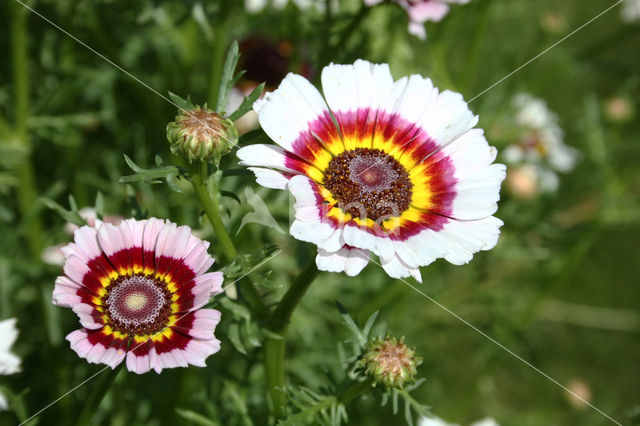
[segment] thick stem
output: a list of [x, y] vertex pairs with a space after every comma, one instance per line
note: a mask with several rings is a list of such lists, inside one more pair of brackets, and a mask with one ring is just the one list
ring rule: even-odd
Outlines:
[[35, 208], [37, 195], [29, 148], [28, 131], [29, 73], [28, 74], [27, 45], [26, 10], [19, 2], [10, 2], [12, 18], [11, 23], [11, 49], [13, 69], [13, 80], [15, 91], [15, 128], [17, 139], [27, 150], [24, 159], [18, 166], [16, 171], [18, 179], [17, 194], [19, 207], [23, 222], [29, 249], [33, 258], [39, 258], [41, 250], [41, 224]]
[[[216, 196], [212, 197], [206, 185], [206, 181], [208, 176], [208, 167], [206, 162], [192, 163], [190, 176], [193, 187], [206, 215], [213, 227], [224, 256], [228, 262], [233, 260], [237, 255], [237, 251], [225, 227], [219, 214], [219, 202]], [[257, 290], [251, 281], [244, 277], [238, 281], [238, 287], [258, 318], [264, 318], [267, 314], [267, 310]]]
[[311, 260], [299, 274], [278, 305], [270, 319], [271, 323], [268, 328], [269, 334], [265, 340], [264, 347], [265, 355], [264, 359], [267, 383], [267, 388], [271, 410], [277, 418], [282, 418], [287, 398], [277, 389], [285, 386], [285, 364], [286, 334], [289, 321], [294, 310], [319, 272], [315, 263], [315, 258]]
[[373, 381], [373, 379], [367, 378], [366, 380], [356, 383], [339, 394], [338, 401], [343, 404], [346, 405], [354, 399], [365, 392], [371, 389]]
[[285, 385], [285, 371], [286, 327], [279, 330], [270, 330], [270, 335], [265, 339], [264, 346], [264, 359], [267, 388], [267, 393], [270, 409], [276, 418], [282, 418], [284, 414], [284, 410], [286, 403], [286, 398], [281, 390]]
[[314, 257], [312, 258], [298, 275], [278, 305], [272, 317], [277, 322], [286, 327], [294, 310], [319, 272], [316, 265]]
[[237, 252], [233, 243], [229, 235], [219, 214], [219, 203], [217, 197], [211, 197], [208, 190], [206, 183], [208, 175], [206, 162], [201, 162], [192, 164], [191, 173], [191, 181], [197, 196], [209, 220], [212, 225], [217, 238], [224, 255], [229, 262], [237, 256]]
[[77, 422], [77, 426], [83, 426], [91, 424], [91, 420], [95, 414], [102, 400], [109, 390], [113, 382], [125, 363], [126, 362], [122, 362], [114, 369], [110, 370], [99, 378], [97, 383], [87, 400], [82, 410]]

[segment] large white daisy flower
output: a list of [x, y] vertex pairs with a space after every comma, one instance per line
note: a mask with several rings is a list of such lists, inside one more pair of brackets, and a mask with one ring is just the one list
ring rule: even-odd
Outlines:
[[492, 249], [497, 242], [502, 221], [490, 215], [496, 211], [500, 185], [505, 176], [505, 165], [492, 164], [498, 152], [489, 146], [481, 129], [473, 129], [479, 120], [469, 110], [461, 95], [450, 91], [439, 92], [430, 79], [415, 75], [394, 81], [386, 64], [379, 65], [360, 60], [351, 65], [329, 65], [322, 70], [322, 83], [325, 99], [304, 77], [289, 73], [277, 90], [254, 104], [261, 126], [278, 145], [251, 145], [237, 151], [242, 164], [250, 166], [260, 184], [272, 188], [287, 189], [296, 197], [295, 216], [290, 232], [298, 239], [318, 245], [317, 265], [319, 269], [356, 275], [367, 265], [371, 252], [379, 257], [381, 265], [390, 276], [396, 278], [412, 276], [421, 281], [419, 268], [443, 257], [453, 264], [468, 263], [476, 251]]

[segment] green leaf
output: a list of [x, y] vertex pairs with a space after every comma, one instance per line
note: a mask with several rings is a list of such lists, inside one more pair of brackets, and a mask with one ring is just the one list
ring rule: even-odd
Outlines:
[[73, 223], [78, 226], [86, 225], [86, 221], [77, 213], [77, 211], [68, 210], [63, 207], [55, 201], [45, 197], [39, 199], [49, 208], [55, 211], [67, 222]]
[[[261, 129], [256, 129], [248, 132], [240, 136], [238, 142], [238, 146], [244, 146], [249, 144], [249, 142], [254, 141], [253, 143], [258, 142], [261, 140], [268, 142], [269, 140], [265, 132]], [[258, 139], [257, 142], [253, 140]]]
[[250, 170], [244, 169], [226, 169], [228, 170], [223, 170], [223, 177], [234, 176], [254, 176], [254, 175]]
[[262, 83], [253, 90], [248, 96], [244, 97], [243, 101], [239, 107], [231, 114], [230, 114], [228, 118], [233, 121], [237, 120], [252, 109], [254, 103], [260, 96], [264, 90], [265, 86], [265, 83]]
[[102, 193], [99, 190], [96, 195], [96, 199], [94, 204], [94, 208], [96, 213], [96, 217], [100, 219], [102, 219], [104, 215], [104, 201]]
[[[182, 192], [182, 189], [176, 184], [175, 179], [179, 176], [181, 172], [179, 168], [174, 166], [168, 166], [152, 169], [145, 169], [139, 166], [125, 154], [123, 154], [127, 164], [136, 174], [123, 176], [118, 179], [120, 183], [142, 182], [149, 184], [160, 183], [159, 179], [165, 179], [169, 187], [176, 192]], [[158, 162], [157, 157], [155, 162]]]
[[234, 73], [239, 57], [239, 49], [237, 41], [234, 41], [229, 48], [224, 65], [216, 107], [216, 113], [222, 113], [226, 107], [230, 91], [234, 83]]
[[232, 313], [238, 319], [243, 319], [248, 320], [251, 318], [251, 314], [248, 308], [241, 304], [235, 302], [228, 298], [224, 298], [220, 300], [221, 305]]
[[236, 350], [242, 354], [247, 355], [247, 351], [240, 337], [240, 327], [238, 323], [231, 323], [228, 328], [228, 337], [230, 341], [233, 345]]
[[188, 111], [194, 109], [195, 109], [195, 105], [192, 104], [190, 99], [188, 96], [186, 100], [175, 94], [169, 91], [168, 93], [169, 97], [177, 108], [182, 111]]
[[195, 412], [191, 410], [187, 410], [178, 408], [176, 408], [176, 413], [185, 419], [197, 425], [204, 426], [219, 426], [219, 423], [213, 421], [209, 419], [203, 415]]

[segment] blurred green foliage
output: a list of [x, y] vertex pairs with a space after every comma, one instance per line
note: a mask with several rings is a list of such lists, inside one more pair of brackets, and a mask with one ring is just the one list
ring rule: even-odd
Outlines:
[[[589, 390], [591, 403], [627, 425], [640, 403], [640, 292], [637, 242], [640, 238], [640, 127], [637, 113], [625, 121], [614, 121], [606, 115], [605, 102], [619, 95], [639, 111], [640, 25], [622, 23], [617, 7], [471, 103], [492, 143], [500, 149], [510, 143], [495, 131], [511, 119], [511, 97], [522, 90], [545, 100], [559, 116], [566, 143], [582, 151], [582, 159], [574, 172], [562, 176], [559, 192], [524, 201], [504, 191], [497, 215], [506, 223], [497, 248], [477, 254], [469, 265], [458, 267], [441, 260], [423, 270], [423, 291], [562, 383]], [[191, 225], [206, 238], [213, 237], [210, 227], [202, 224], [193, 190], [178, 177], [172, 182], [184, 192], [175, 192], [165, 184], [119, 183], [119, 177], [130, 174], [124, 155], [144, 169], [153, 168], [156, 154], [171, 163], [164, 127], [177, 114], [174, 106], [37, 16], [26, 11], [29, 103], [28, 111], [29, 146], [15, 142], [16, 98], [12, 71], [9, 0], [0, 11], [0, 49], [5, 59], [0, 65], [0, 318], [17, 317], [21, 335], [14, 349], [24, 360], [21, 374], [0, 377], [0, 384], [20, 396], [25, 409], [0, 413], [0, 423], [9, 424], [44, 407], [103, 367], [85, 363], [70, 349], [63, 336], [80, 326], [73, 312], [52, 306], [51, 293], [59, 267], [47, 265], [29, 251], [24, 240], [34, 214], [43, 221], [40, 248], [69, 241], [62, 218], [41, 200], [46, 197], [67, 208], [70, 193], [80, 207], [93, 205], [98, 193], [102, 194], [105, 214], [147, 214]], [[339, 2], [341, 8], [329, 18], [314, 9], [302, 11], [292, 4], [280, 11], [270, 8], [251, 16], [242, 11], [242, 1], [221, 12], [216, 1], [38, 0], [27, 4], [161, 94], [190, 94], [194, 103], [211, 103], [212, 61], [220, 15], [227, 15], [225, 42], [259, 36], [274, 44], [286, 40], [292, 47], [289, 65], [316, 80], [325, 62], [350, 62], [357, 58], [389, 63], [396, 78], [415, 72], [432, 78], [438, 87], [460, 91], [469, 100], [614, 2], [610, 1], [479, 0], [457, 7], [439, 24], [427, 24], [428, 41], [423, 42], [406, 33], [406, 12], [390, 3], [373, 8], [346, 41], [327, 52], [325, 39], [337, 44], [361, 6], [357, 0]], [[329, 385], [327, 375], [345, 375], [338, 352], [349, 333], [333, 303], [338, 299], [361, 323], [379, 309], [379, 318], [394, 335], [403, 336], [423, 360], [417, 375], [427, 381], [411, 394], [440, 417], [463, 424], [491, 415], [503, 425], [599, 425], [608, 422], [601, 414], [572, 400], [564, 391], [401, 282], [389, 278], [372, 263], [357, 278], [323, 272], [294, 314], [289, 332], [287, 373], [290, 383], [316, 389]], [[96, 424], [125, 425], [202, 424], [247, 425], [267, 422], [258, 333], [243, 321], [242, 306], [222, 295], [212, 303], [224, 313], [217, 334], [223, 342], [221, 352], [208, 359], [209, 367], [172, 370], [140, 376], [121, 373], [96, 414]], [[240, 253], [247, 254], [273, 243], [283, 252], [264, 266], [259, 278], [270, 270], [266, 300], [274, 302], [316, 248], [263, 226], [249, 223], [238, 234]], [[288, 227], [290, 207], [287, 193], [257, 187], [251, 175], [233, 175], [222, 178], [223, 189], [241, 198], [223, 197], [228, 227], [233, 235], [249, 211], [243, 189], [251, 185], [265, 201], [283, 229]], [[90, 381], [39, 415], [40, 425], [73, 424], [94, 384]], [[369, 396], [347, 407], [350, 424], [394, 424], [403, 420]], [[23, 183], [17, 171], [26, 156], [33, 166], [38, 199], [29, 212], [20, 213], [15, 195]], [[236, 168], [235, 155], [224, 157], [224, 168]]]

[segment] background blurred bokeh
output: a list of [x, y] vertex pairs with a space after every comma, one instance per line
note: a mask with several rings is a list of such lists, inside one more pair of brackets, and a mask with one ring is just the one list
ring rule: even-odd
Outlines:
[[[171, 91], [202, 105], [212, 97], [212, 57], [237, 39], [244, 54], [240, 65], [248, 71], [238, 87], [242, 92], [265, 80], [272, 90], [287, 72], [294, 71], [317, 81], [323, 64], [361, 59], [389, 63], [395, 77], [416, 73], [431, 77], [438, 87], [461, 92], [479, 118], [490, 142], [502, 150], [519, 139], [513, 97], [523, 92], [545, 101], [564, 134], [564, 142], [579, 152], [574, 169], [558, 174], [559, 188], [545, 192], [533, 181], [503, 188], [498, 216], [506, 223], [496, 249], [477, 254], [469, 265], [458, 267], [441, 260], [424, 269], [421, 290], [622, 423], [631, 424], [640, 412], [640, 254], [640, 126], [638, 121], [640, 84], [640, 23], [623, 21], [620, 5], [484, 94], [485, 89], [613, 4], [613, 0], [476, 0], [453, 9], [441, 23], [428, 25], [426, 42], [408, 34], [406, 12], [394, 5], [382, 5], [363, 14], [361, 25], [349, 34], [349, 24], [362, 7], [358, 0], [340, 1], [329, 20], [321, 7], [300, 8], [296, 2], [247, 14], [241, 2], [196, 1], [38, 0], [27, 4], [164, 96]], [[153, 167], [156, 153], [171, 162], [164, 128], [175, 116], [177, 108], [13, 0], [6, 0], [0, 10], [0, 224], [0, 319], [17, 317], [20, 334], [14, 351], [23, 358], [22, 373], [0, 377], [0, 388], [17, 396], [14, 411], [0, 412], [0, 424], [11, 424], [39, 410], [101, 368], [77, 357], [63, 337], [79, 326], [73, 312], [50, 304], [53, 281], [61, 268], [42, 261], [43, 249], [71, 240], [64, 228], [65, 220], [41, 201], [43, 196], [69, 209], [69, 193], [80, 207], [93, 206], [100, 192], [106, 214], [130, 216], [136, 204], [147, 214], [191, 225], [205, 237], [213, 237], [211, 229], [201, 224], [196, 201], [186, 184], [180, 194], [163, 184], [119, 184], [118, 177], [132, 173], [122, 158], [125, 153], [142, 167]], [[502, 425], [601, 425], [608, 420], [400, 281], [392, 280], [372, 263], [356, 278], [323, 273], [294, 315], [290, 333], [288, 373], [291, 383], [317, 388], [328, 385], [326, 371], [344, 375], [336, 347], [349, 335], [333, 302], [338, 299], [361, 323], [376, 310], [392, 335], [403, 336], [424, 360], [418, 375], [428, 379], [413, 395], [441, 418], [465, 425], [484, 417], [493, 417]], [[120, 425], [199, 424], [194, 412], [211, 419], [212, 424], [264, 424], [263, 371], [252, 334], [231, 300], [222, 295], [214, 304], [224, 312], [219, 334], [224, 349], [208, 360], [209, 367], [120, 376], [95, 417], [101, 424]], [[239, 232], [240, 250], [246, 254], [270, 242], [284, 250], [265, 267], [281, 288], [270, 289], [273, 301], [316, 248], [258, 224], [248, 224]], [[223, 187], [244, 199], [244, 188], [252, 187], [265, 201], [284, 230], [289, 225], [289, 201], [286, 193], [257, 187], [252, 176], [225, 177]], [[89, 382], [38, 416], [41, 425], [67, 425], [74, 422], [93, 384]], [[349, 407], [350, 424], [401, 424], [405, 420], [369, 397]], [[250, 207], [227, 196], [228, 223], [233, 235]], [[236, 167], [234, 154], [223, 160], [228, 168]], [[338, 48], [326, 49], [327, 34]]]

